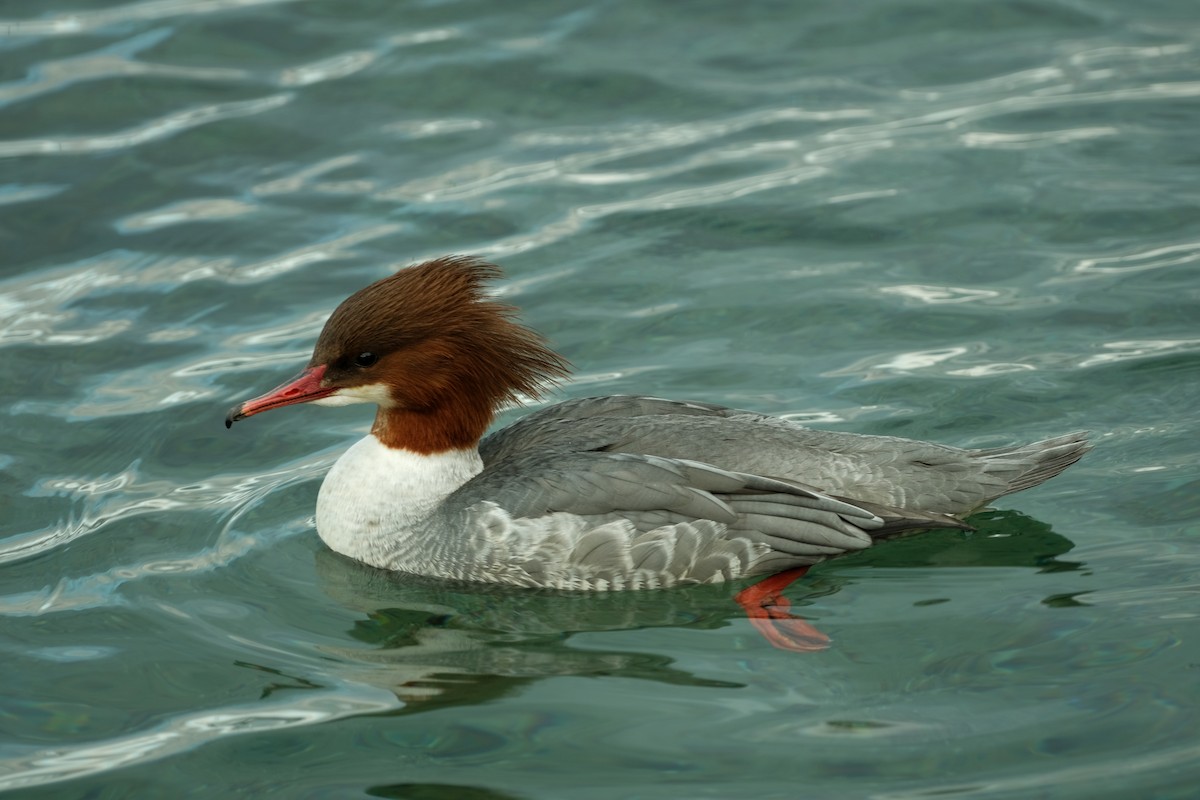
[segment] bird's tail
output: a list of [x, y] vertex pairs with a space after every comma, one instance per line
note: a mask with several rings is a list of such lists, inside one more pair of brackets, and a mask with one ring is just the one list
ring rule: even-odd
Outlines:
[[985, 463], [985, 472], [1004, 481], [1007, 486], [989, 500], [1036, 486], [1057, 475], [1076, 462], [1092, 448], [1086, 431], [1078, 431], [1069, 434], [1019, 446], [974, 451], [973, 455]]

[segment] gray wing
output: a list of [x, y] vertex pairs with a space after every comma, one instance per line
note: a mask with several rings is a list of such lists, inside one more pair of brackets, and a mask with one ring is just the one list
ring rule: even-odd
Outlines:
[[557, 511], [594, 519], [598, 525], [617, 520], [627, 520], [629, 536], [667, 526], [703, 521], [720, 524], [705, 527], [727, 538], [744, 539], [788, 556], [829, 556], [870, 546], [870, 531], [885, 524], [874, 513], [795, 483], [726, 470], [693, 461], [627, 453], [581, 452], [518, 456], [491, 467], [453, 493], [447, 500], [447, 509], [464, 509], [490, 500], [514, 518], [537, 518]]
[[656, 398], [615, 396], [572, 400], [542, 409], [485, 439], [479, 450], [486, 465], [537, 452], [600, 451], [651, 454], [671, 459], [693, 459], [737, 473], [767, 475], [811, 486], [838, 497], [925, 514], [962, 516], [1000, 496], [1034, 486], [1062, 471], [1090, 449], [1083, 432], [1016, 447], [990, 450], [968, 450], [895, 437], [862, 435], [809, 429], [780, 418], [708, 404], [663, 400]]
[[572, 399], [539, 409], [484, 438], [479, 447], [482, 460], [487, 464], [521, 453], [596, 449], [611, 438], [616, 429], [613, 425], [596, 428], [578, 423], [590, 420], [624, 420], [630, 418], [674, 416], [707, 416], [722, 417], [753, 414], [712, 404], [670, 400], [652, 397], [615, 395]]

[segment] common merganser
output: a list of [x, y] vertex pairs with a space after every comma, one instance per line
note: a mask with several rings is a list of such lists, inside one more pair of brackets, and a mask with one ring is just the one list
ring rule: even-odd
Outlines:
[[306, 402], [330, 406], [373, 402], [378, 408], [371, 433], [348, 449], [325, 476], [316, 504], [317, 533], [332, 550], [376, 567], [449, 579], [573, 590], [632, 590], [781, 573], [870, 546], [877, 539], [919, 529], [946, 527], [971, 529], [959, 519], [1006, 494], [1036, 486], [1076, 462], [1090, 447], [1082, 431], [1017, 447], [967, 450], [900, 438], [812, 430], [779, 418], [709, 404], [633, 396], [590, 397], [550, 405], [484, 438], [500, 406], [539, 394], [568, 375], [568, 363], [537, 334], [515, 320], [516, 309], [489, 297], [485, 284], [501, 275], [498, 267], [470, 257], [452, 256], [409, 267], [359, 290], [338, 306], [323, 328], [306, 369], [285, 384], [230, 409], [225, 425], [271, 409]]

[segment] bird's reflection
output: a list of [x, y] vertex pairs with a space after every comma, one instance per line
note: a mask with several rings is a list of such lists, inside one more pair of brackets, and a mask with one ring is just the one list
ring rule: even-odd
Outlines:
[[539, 678], [566, 675], [616, 675], [682, 685], [727, 687], [735, 684], [701, 678], [674, 666], [671, 658], [662, 655], [595, 648], [593, 642], [579, 643], [580, 633], [653, 628], [713, 628], [726, 625], [730, 615], [728, 589], [715, 586], [693, 586], [671, 591], [597, 593], [574, 593], [446, 582], [374, 569], [325, 550], [317, 554], [317, 570], [323, 590], [337, 602], [365, 613], [349, 634], [368, 648], [344, 648], [338, 655], [373, 673], [372, 684], [384, 679], [404, 701], [424, 701], [422, 706], [481, 702]]
[[[730, 687], [737, 684], [706, 679], [679, 667], [670, 656], [602, 647], [603, 637], [582, 638], [585, 633], [642, 629], [709, 630], [724, 627], [745, 616], [735, 598], [747, 591], [747, 583], [637, 592], [579, 593], [451, 583], [375, 569], [322, 549], [317, 555], [317, 571], [323, 589], [334, 601], [364, 614], [349, 633], [364, 646], [339, 648], [335, 656], [353, 666], [367, 682], [391, 688], [412, 709], [477, 703], [498, 697], [522, 685], [544, 677], [598, 675], [629, 677], [678, 685]], [[837, 560], [837, 571], [818, 565], [805, 577], [787, 587], [784, 602], [788, 616], [802, 617], [804, 606], [854, 583], [870, 579], [870, 571], [853, 567], [1027, 567], [1043, 571], [1079, 570], [1083, 564], [1059, 559], [1074, 544], [1042, 523], [1014, 511], [990, 511], [971, 518], [975, 532], [932, 531], [889, 542]], [[812, 635], [834, 647], [822, 633], [809, 627]]]

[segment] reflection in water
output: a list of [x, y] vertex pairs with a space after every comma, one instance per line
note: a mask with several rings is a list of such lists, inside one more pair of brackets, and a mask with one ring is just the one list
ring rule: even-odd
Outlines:
[[341, 604], [367, 614], [349, 633], [367, 646], [361, 649], [341, 648], [336, 654], [367, 673], [357, 677], [372, 684], [390, 686], [404, 701], [422, 701], [415, 709], [477, 703], [496, 698], [537, 678], [567, 675], [603, 675], [629, 677], [687, 686], [737, 687], [732, 683], [702, 679], [675, 667], [666, 655], [577, 648], [570, 640], [580, 633], [659, 627], [694, 627], [704, 629], [722, 626], [739, 611], [729, 600], [729, 587], [698, 586], [667, 592], [575, 593], [484, 585], [456, 584], [380, 570], [323, 550], [318, 553], [316, 567], [323, 591]]
[[887, 567], [1034, 567], [1043, 572], [1073, 571], [1083, 568], [1083, 562], [1062, 561], [1057, 558], [1075, 547], [1071, 540], [1052, 531], [1049, 525], [1012, 510], [993, 510], [974, 515], [967, 520], [977, 531], [966, 533], [952, 530], [924, 532], [889, 542], [886, 546], [867, 549], [842, 560], [843, 565], [853, 559], [854, 566]]
[[520, 796], [484, 787], [447, 783], [404, 783], [371, 787], [366, 790], [367, 797], [392, 798], [396, 800], [518, 800]]
[[[666, 655], [598, 648], [596, 639], [580, 640], [579, 634], [653, 628], [710, 630], [727, 626], [744, 616], [733, 597], [748, 584], [692, 586], [660, 591], [597, 593], [532, 590], [476, 584], [456, 584], [372, 568], [323, 549], [317, 553], [316, 567], [322, 590], [336, 602], [366, 614], [349, 633], [365, 647], [339, 647], [333, 654], [360, 673], [353, 678], [391, 689], [415, 711], [454, 705], [472, 705], [495, 699], [541, 677], [597, 675], [635, 678], [681, 686], [737, 688], [739, 684], [702, 678], [680, 668]], [[866, 568], [971, 567], [1030, 567], [1042, 572], [1080, 570], [1083, 563], [1059, 560], [1074, 544], [1042, 523], [1014, 511], [989, 511], [971, 518], [978, 531], [931, 531], [880, 544], [874, 548], [836, 560], [837, 573], [819, 567], [785, 591], [793, 611], [869, 577]], [[803, 654], [797, 654], [797, 668], [803, 668]]]

